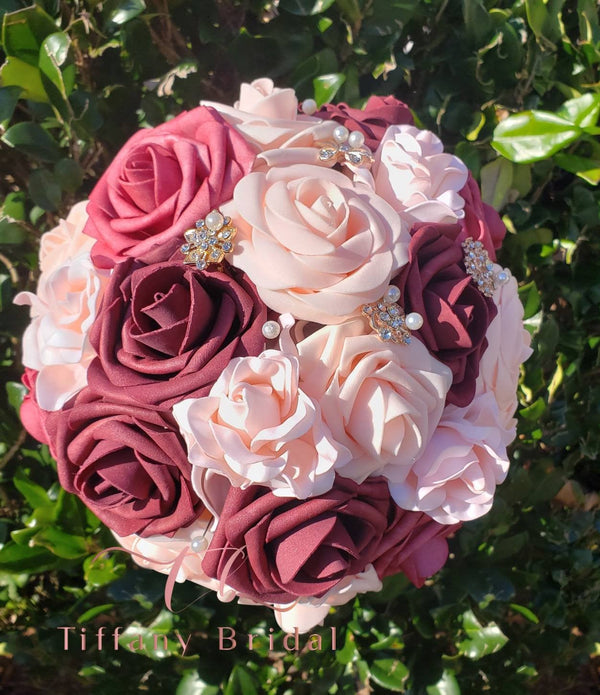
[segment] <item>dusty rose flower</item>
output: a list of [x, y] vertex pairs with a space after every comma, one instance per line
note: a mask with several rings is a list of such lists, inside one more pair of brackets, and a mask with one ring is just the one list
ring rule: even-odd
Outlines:
[[460, 406], [468, 406], [475, 394], [475, 383], [479, 370], [480, 361], [488, 345], [486, 334], [490, 323], [497, 313], [495, 302], [481, 293], [465, 270], [463, 249], [457, 239], [462, 228], [457, 224], [452, 225], [423, 224], [412, 229], [409, 250], [409, 262], [391, 282], [401, 289], [401, 302], [406, 312], [419, 312], [424, 319], [422, 328], [418, 332], [418, 336], [433, 355], [451, 369], [453, 377], [452, 385], [447, 396], [447, 402]]
[[190, 481], [191, 468], [187, 459], [184, 443], [171, 418], [158, 411], [128, 404], [107, 402], [97, 398], [89, 389], [85, 389], [61, 411], [49, 414], [46, 427], [54, 447], [61, 485], [69, 492], [75, 493], [110, 529], [122, 536], [137, 534], [145, 536], [172, 533], [194, 521], [204, 508], [194, 491]]
[[251, 168], [255, 153], [246, 140], [213, 109], [198, 107], [154, 128], [141, 130], [131, 137], [118, 153], [90, 195], [88, 208], [89, 220], [84, 231], [98, 240], [92, 254], [97, 266], [109, 267], [129, 257], [148, 263], [166, 260], [181, 242], [182, 233], [211, 210], [231, 198], [235, 185]]
[[260, 353], [264, 346], [262, 326], [266, 318], [266, 309], [258, 297], [252, 284], [240, 273], [235, 277], [219, 271], [201, 272], [178, 261], [142, 266], [128, 260], [116, 266], [106, 291], [103, 304], [89, 336], [98, 356], [91, 364], [88, 376], [90, 387], [100, 395], [116, 401], [127, 401], [166, 408], [186, 397], [205, 396], [232, 358]]

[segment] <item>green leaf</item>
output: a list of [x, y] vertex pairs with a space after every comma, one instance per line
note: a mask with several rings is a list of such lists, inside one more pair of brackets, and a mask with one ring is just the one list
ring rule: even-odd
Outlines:
[[244, 666], [237, 664], [234, 666], [224, 690], [223, 695], [258, 695], [258, 688], [254, 677], [250, 671]]
[[444, 670], [442, 677], [435, 685], [428, 686], [426, 691], [427, 695], [461, 695], [461, 691], [454, 674], [452, 671]]
[[60, 186], [51, 172], [45, 169], [37, 169], [31, 173], [29, 184], [29, 193], [35, 204], [44, 209], [50, 211], [56, 210], [60, 204], [62, 195]]
[[298, 16], [306, 16], [319, 14], [323, 12], [331, 6], [335, 0], [280, 0], [279, 9]]
[[539, 624], [539, 618], [528, 608], [524, 606], [514, 603], [510, 603], [510, 608], [527, 618], [531, 622], [535, 624]]
[[481, 0], [463, 0], [463, 18], [467, 35], [475, 45], [480, 46], [490, 34], [494, 28], [492, 20], [487, 10]]
[[24, 230], [19, 224], [3, 216], [0, 220], [0, 244], [5, 245], [17, 245], [22, 244], [26, 237]]
[[103, 605], [94, 606], [86, 611], [76, 619], [78, 623], [84, 623], [91, 620], [97, 616], [109, 611], [114, 607], [114, 603], [101, 604]]
[[63, 158], [54, 166], [54, 172], [59, 183], [62, 189], [68, 192], [76, 192], [83, 182], [84, 173], [80, 165], [72, 159], [68, 158]]
[[35, 67], [15, 57], [7, 57], [6, 61], [0, 69], [0, 79], [4, 88], [18, 88], [23, 98], [36, 102], [40, 102], [44, 103], [48, 102], [48, 98], [42, 82], [40, 71], [37, 66]]
[[218, 695], [220, 689], [216, 686], [207, 684], [200, 676], [196, 670], [186, 670], [175, 691], [175, 695]]
[[481, 187], [482, 199], [497, 210], [501, 210], [505, 203], [513, 182], [513, 164], [502, 157], [499, 157], [482, 167], [480, 175], [481, 177]]
[[524, 307], [524, 318], [526, 319], [535, 315], [541, 304], [541, 299], [539, 291], [534, 281], [531, 282], [524, 285], [519, 288], [519, 296]]
[[109, 19], [115, 24], [120, 25], [124, 24], [142, 13], [146, 8], [145, 0], [125, 0], [118, 3], [117, 7], [111, 12]]
[[467, 637], [458, 644], [459, 653], [473, 660], [477, 660], [483, 657], [498, 651], [508, 642], [508, 639], [494, 622], [490, 622], [486, 627], [483, 627], [472, 611], [468, 610], [462, 615], [463, 627]]
[[87, 555], [89, 551], [86, 539], [66, 532], [55, 526], [49, 526], [39, 531], [33, 539], [33, 543], [37, 546], [43, 546], [59, 557], [66, 559], [76, 559]]
[[326, 75], [322, 75], [314, 79], [313, 83], [316, 103], [320, 106], [331, 101], [340, 88], [344, 83], [346, 78], [343, 73], [334, 73]]
[[25, 194], [21, 191], [16, 191], [7, 194], [1, 208], [2, 215], [5, 215], [13, 219], [20, 220], [25, 220]]
[[556, 113], [559, 116], [583, 128], [592, 127], [596, 125], [600, 111], [600, 94], [592, 93], [586, 93], [579, 97], [570, 100], [566, 102], [560, 107]]
[[5, 127], [11, 119], [21, 94], [21, 87], [15, 86], [5, 86], [0, 88], [0, 126]]
[[12, 542], [5, 545], [0, 551], [0, 570], [3, 571], [16, 574], [27, 573], [40, 573], [56, 567], [58, 560], [54, 555], [44, 548], [21, 545]]
[[29, 156], [40, 161], [49, 162], [55, 162], [61, 157], [61, 151], [57, 143], [49, 134], [46, 130], [36, 123], [30, 122], [23, 122], [14, 125], [8, 129], [1, 139], [9, 145], [23, 152]]
[[75, 67], [72, 62], [68, 60], [71, 41], [67, 34], [60, 32], [56, 32], [45, 39], [40, 49], [39, 60], [39, 66], [48, 96], [64, 118], [69, 117], [67, 98], [73, 89], [75, 80]]
[[510, 160], [519, 163], [527, 163], [547, 158], [559, 151], [576, 140], [582, 133], [581, 128], [567, 120], [549, 112], [541, 111], [527, 111], [509, 117], [500, 123], [495, 129], [492, 145], [498, 152]]
[[552, 42], [556, 42], [560, 39], [562, 32], [562, 24], [560, 16], [560, 12], [565, 0], [526, 0], [525, 4], [528, 22], [537, 38], [545, 38]]
[[38, 4], [30, 7], [4, 15], [2, 30], [2, 41], [4, 52], [8, 56], [17, 58], [33, 66], [37, 66], [38, 62], [40, 47], [47, 36], [58, 29], [54, 21]]
[[587, 182], [593, 185], [598, 185], [600, 182], [600, 160], [596, 159], [591, 159], [570, 154], [559, 153], [554, 156], [556, 164], [567, 171], [575, 174]]
[[409, 676], [409, 670], [403, 663], [396, 659], [392, 658], [376, 659], [370, 666], [370, 674], [372, 679], [380, 686], [394, 692], [404, 692], [406, 683]]
[[30, 479], [22, 468], [18, 468], [13, 477], [13, 484], [25, 498], [29, 504], [34, 509], [39, 507], [50, 506], [53, 504], [49, 498], [45, 489]]

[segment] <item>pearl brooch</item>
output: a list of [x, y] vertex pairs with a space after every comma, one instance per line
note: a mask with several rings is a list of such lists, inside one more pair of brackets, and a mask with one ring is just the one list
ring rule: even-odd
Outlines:
[[462, 244], [466, 272], [470, 275], [477, 288], [487, 297], [491, 297], [499, 285], [507, 284], [510, 276], [506, 270], [502, 270], [496, 273], [494, 271], [494, 265], [491, 261], [487, 252], [480, 241], [475, 241], [469, 236]]
[[313, 115], [318, 109], [317, 102], [313, 99], [308, 98], [304, 100], [301, 105], [301, 108], [304, 114], [309, 115]]
[[214, 209], [206, 215], [205, 219], [197, 221], [194, 229], [189, 229], [184, 233], [185, 243], [179, 250], [185, 255], [183, 263], [195, 265], [200, 270], [206, 269], [209, 264], [220, 264], [227, 253], [231, 252], [233, 248], [233, 240], [237, 232], [236, 228], [232, 226], [230, 218], [224, 217], [220, 211]]
[[411, 312], [406, 316], [402, 307], [396, 303], [401, 294], [399, 288], [394, 285], [390, 285], [380, 300], [376, 302], [363, 305], [361, 309], [362, 313], [369, 321], [371, 327], [382, 341], [407, 345], [411, 343], [411, 331], [420, 329], [423, 324], [423, 318], [418, 312]]
[[334, 128], [332, 135], [334, 142], [320, 144], [319, 161], [336, 164], [348, 164], [370, 168], [374, 160], [373, 156], [369, 148], [364, 144], [365, 140], [364, 134], [359, 131], [354, 131], [350, 132], [344, 125], [339, 125]]

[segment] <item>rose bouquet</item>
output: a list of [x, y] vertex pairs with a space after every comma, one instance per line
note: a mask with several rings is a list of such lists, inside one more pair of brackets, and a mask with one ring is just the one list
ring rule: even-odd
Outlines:
[[31, 322], [23, 338], [24, 381], [30, 390], [21, 410], [24, 425], [51, 448], [63, 487], [79, 496], [141, 565], [214, 589], [222, 599], [272, 606], [280, 625], [306, 631], [359, 592], [380, 590], [384, 577], [401, 572], [417, 587], [442, 567], [448, 556], [447, 538], [463, 523], [487, 513], [509, 466], [505, 447], [515, 436], [516, 389], [520, 364], [530, 354], [515, 280], [494, 261], [505, 231], [497, 213], [484, 202], [463, 161], [445, 151], [435, 134], [415, 127], [408, 107], [393, 98], [372, 97], [363, 110], [306, 101], [300, 106], [292, 89], [277, 89], [263, 78], [243, 87], [234, 108], [208, 102], [155, 128], [140, 130], [125, 144], [85, 202], [77, 204], [60, 224], [41, 238], [38, 292], [18, 294], [17, 302], [31, 307]]

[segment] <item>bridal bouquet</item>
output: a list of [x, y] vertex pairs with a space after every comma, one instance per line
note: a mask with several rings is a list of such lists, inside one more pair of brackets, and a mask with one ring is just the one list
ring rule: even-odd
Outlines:
[[520, 365], [530, 351], [515, 279], [494, 261], [505, 231], [497, 212], [481, 201], [480, 191], [461, 159], [447, 153], [434, 133], [415, 127], [409, 108], [392, 97], [371, 97], [363, 110], [306, 100], [300, 106], [294, 92], [262, 79], [243, 85], [235, 107], [207, 102], [157, 127], [140, 130], [123, 146], [86, 201], [75, 205], [65, 220], [41, 238], [38, 292], [21, 292], [16, 303], [30, 306], [31, 320], [23, 339], [24, 382], [30, 390], [21, 410], [24, 424], [35, 437], [51, 446], [62, 486], [82, 499], [141, 565], [168, 574], [170, 582], [188, 580], [217, 591], [220, 600], [269, 605], [282, 627], [308, 631], [331, 610], [362, 592], [380, 590], [384, 577], [402, 572], [417, 587], [444, 565], [448, 555], [447, 539], [462, 523], [486, 514], [509, 465], [506, 448], [515, 435], [516, 390]]

